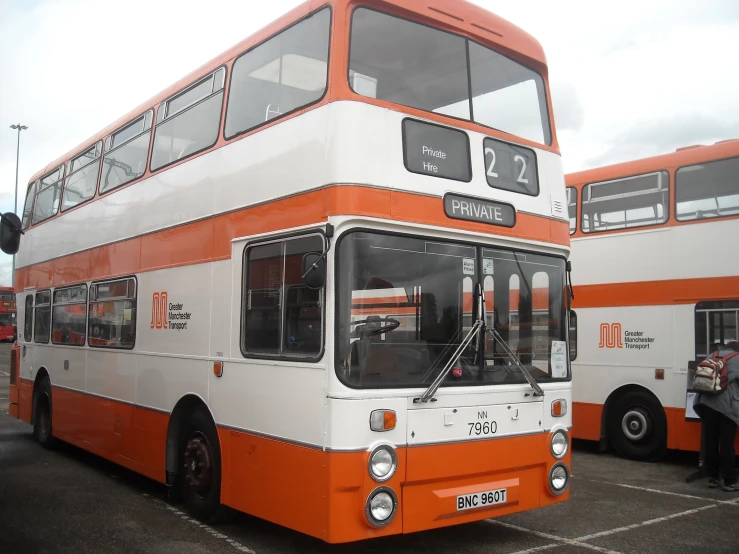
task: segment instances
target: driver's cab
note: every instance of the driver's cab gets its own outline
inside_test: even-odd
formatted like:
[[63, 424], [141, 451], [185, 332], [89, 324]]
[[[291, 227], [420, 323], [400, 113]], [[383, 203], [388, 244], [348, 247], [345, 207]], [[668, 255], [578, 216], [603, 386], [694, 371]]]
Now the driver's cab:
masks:
[[351, 346], [349, 365], [349, 378], [351, 382], [367, 385], [377, 384], [406, 383], [414, 374], [421, 375], [431, 366], [428, 344], [421, 336], [420, 316], [423, 312], [421, 294], [414, 291], [409, 295], [404, 287], [395, 287], [387, 281], [374, 277], [368, 280], [364, 289], [352, 291], [351, 324], [353, 328], [350, 336]]

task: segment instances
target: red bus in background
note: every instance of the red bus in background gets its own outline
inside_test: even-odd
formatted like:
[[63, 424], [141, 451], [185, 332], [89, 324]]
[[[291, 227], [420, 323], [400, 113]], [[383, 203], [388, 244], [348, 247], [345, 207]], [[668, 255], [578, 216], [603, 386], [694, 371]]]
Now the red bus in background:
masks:
[[13, 287], [0, 287], [0, 341], [14, 341], [16, 337], [16, 306], [15, 293]]
[[15, 293], [13, 287], [0, 287], [0, 341], [14, 341], [16, 337], [16, 308]]

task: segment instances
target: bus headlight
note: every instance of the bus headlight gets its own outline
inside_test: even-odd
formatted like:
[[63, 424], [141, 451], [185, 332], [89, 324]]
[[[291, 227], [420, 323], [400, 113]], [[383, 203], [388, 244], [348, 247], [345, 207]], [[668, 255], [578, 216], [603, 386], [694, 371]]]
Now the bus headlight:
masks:
[[386, 525], [392, 521], [397, 509], [397, 501], [394, 491], [388, 487], [380, 487], [372, 492], [369, 496], [366, 505], [366, 516], [369, 523], [376, 527], [381, 527]]
[[371, 454], [369, 460], [369, 472], [371, 476], [375, 481], [382, 482], [391, 478], [397, 468], [397, 456], [393, 448], [387, 445], [383, 445], [376, 448]]
[[569, 477], [569, 472], [566, 465], [563, 463], [557, 463], [551, 468], [549, 476], [549, 488], [553, 495], [561, 495], [567, 488]]
[[552, 435], [551, 442], [550, 446], [552, 455], [557, 459], [561, 459], [567, 453], [568, 447], [568, 438], [567, 433], [563, 430], [559, 430]]

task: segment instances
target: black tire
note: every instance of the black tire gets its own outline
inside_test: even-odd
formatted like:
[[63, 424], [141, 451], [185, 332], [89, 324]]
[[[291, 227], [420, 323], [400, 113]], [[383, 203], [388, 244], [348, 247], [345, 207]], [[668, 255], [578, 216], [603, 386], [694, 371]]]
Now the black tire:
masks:
[[643, 461], [656, 461], [665, 453], [667, 445], [667, 419], [663, 408], [657, 399], [646, 391], [634, 391], [617, 398], [607, 414], [607, 426], [608, 438], [620, 456], [631, 459]]
[[42, 447], [49, 449], [53, 448], [58, 444], [52, 433], [51, 387], [50, 381], [48, 376], [44, 376], [39, 382], [36, 390], [34, 394], [33, 407], [33, 435]]
[[220, 446], [216, 427], [210, 415], [204, 408], [200, 407], [195, 410], [183, 425], [180, 453], [180, 477], [181, 495], [186, 509], [191, 516], [205, 523], [215, 523], [225, 511], [220, 502], [221, 474], [221, 457]]

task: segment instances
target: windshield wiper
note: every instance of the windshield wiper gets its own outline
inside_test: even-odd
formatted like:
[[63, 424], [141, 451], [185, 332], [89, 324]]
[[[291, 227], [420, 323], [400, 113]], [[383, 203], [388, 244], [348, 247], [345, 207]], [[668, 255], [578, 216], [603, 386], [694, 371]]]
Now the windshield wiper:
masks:
[[488, 328], [486, 330], [502, 347], [504, 351], [510, 358], [522, 373], [534, 391], [534, 396], [544, 396], [544, 392], [530, 373], [521, 362], [502, 337], [495, 328]]
[[479, 330], [483, 325], [483, 320], [479, 319], [474, 322], [472, 327], [465, 337], [454, 352], [445, 366], [425, 392], [418, 398], [414, 398], [413, 403], [425, 403], [430, 400], [438, 389], [442, 382], [454, 365], [460, 355], [473, 339]]

